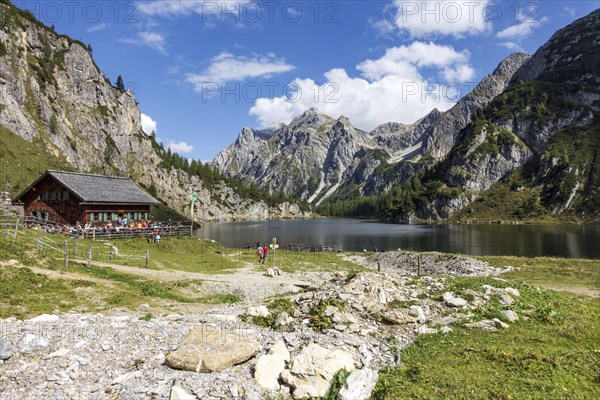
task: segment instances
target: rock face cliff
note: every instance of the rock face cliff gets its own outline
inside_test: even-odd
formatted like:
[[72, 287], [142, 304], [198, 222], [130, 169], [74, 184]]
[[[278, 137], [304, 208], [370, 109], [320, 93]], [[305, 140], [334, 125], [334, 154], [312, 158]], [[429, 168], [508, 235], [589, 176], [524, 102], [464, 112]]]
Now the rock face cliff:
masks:
[[421, 144], [427, 128], [440, 114], [437, 110], [412, 125], [389, 123], [379, 126], [371, 132], [365, 132], [354, 127], [348, 119], [343, 116], [336, 120], [319, 112], [316, 108], [311, 108], [287, 124], [267, 133], [244, 127], [236, 141], [218, 154], [213, 161], [214, 165], [230, 177], [254, 181], [259, 187], [286, 194], [294, 194], [317, 205], [353, 180], [361, 182], [361, 189], [368, 186], [368, 180], [379, 165], [386, 163], [395, 164], [403, 160], [416, 158], [421, 152]]
[[373, 195], [403, 184], [423, 168], [422, 158], [426, 157], [429, 163], [445, 158], [454, 146], [460, 131], [468, 125], [474, 113], [504, 91], [513, 75], [530, 56], [522, 53], [515, 53], [507, 58], [469, 94], [463, 98], [451, 109], [444, 113], [434, 110], [410, 126], [393, 122], [384, 124], [367, 133], [353, 127], [348, 119], [343, 116], [336, 120], [312, 108], [297, 117], [289, 124], [267, 132], [244, 128], [235, 142], [217, 155], [212, 163], [229, 176], [254, 182], [260, 187], [286, 194], [294, 194], [317, 205], [326, 199], [346, 198], [358, 195]]
[[[447, 219], [461, 209], [477, 210], [472, 204], [487, 204], [488, 209], [497, 208], [497, 203], [484, 201], [487, 195], [494, 195], [502, 185], [505, 203], [516, 203], [506, 208], [504, 218], [525, 218], [541, 214], [571, 214], [578, 218], [598, 220], [600, 205], [600, 134], [599, 118], [600, 96], [600, 11], [596, 10], [559, 31], [533, 55], [514, 53], [506, 58], [467, 95], [448, 111], [441, 113], [436, 110], [412, 125], [387, 123], [368, 133], [354, 128], [345, 117], [335, 120], [312, 108], [290, 123], [266, 134], [244, 128], [237, 141], [220, 153], [212, 162], [227, 175], [252, 181], [275, 192], [294, 193], [314, 204], [346, 202], [340, 215], [362, 215], [355, 210], [376, 209], [393, 219], [405, 221], [415, 216], [424, 219]], [[374, 197], [361, 203], [358, 198], [366, 195]]]
[[[169, 207], [188, 216], [191, 192], [197, 192], [200, 206], [196, 215], [199, 220], [263, 219], [271, 217], [296, 217], [304, 215], [296, 204], [282, 204], [274, 210], [263, 202], [245, 199], [223, 182], [208, 186], [198, 177], [168, 165], [165, 161], [165, 150], [142, 131], [139, 105], [131, 93], [117, 90], [100, 71], [83, 44], [56, 33], [36, 20], [32, 15], [15, 7], [7, 1], [1, 1], [0, 7], [0, 124], [3, 144], [17, 143], [21, 137], [41, 152], [41, 156], [33, 162], [41, 164], [32, 167], [32, 159], [24, 163], [31, 172], [45, 169], [47, 160], [52, 158], [54, 164], [66, 169], [97, 173], [127, 175], [149, 189]], [[18, 178], [13, 174], [4, 173], [4, 190], [13, 191], [18, 188], [13, 181]], [[15, 157], [14, 162], [19, 163], [22, 159]]]

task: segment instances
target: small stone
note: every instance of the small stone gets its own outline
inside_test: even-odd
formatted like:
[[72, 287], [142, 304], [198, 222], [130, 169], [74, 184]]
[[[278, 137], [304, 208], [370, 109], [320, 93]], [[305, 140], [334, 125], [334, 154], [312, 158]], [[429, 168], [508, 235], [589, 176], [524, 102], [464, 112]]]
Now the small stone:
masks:
[[272, 268], [268, 268], [264, 275], [269, 277], [273, 277], [275, 276], [275, 272]]
[[70, 353], [71, 351], [71, 350], [66, 348], [62, 348], [58, 350], [45, 356], [44, 359], [48, 359], [58, 357], [63, 357]]
[[449, 334], [447, 333], [453, 332], [452, 328], [451, 328], [448, 326], [442, 326], [440, 330], [440, 332], [444, 334]]
[[13, 345], [12, 347], [11, 343], [5, 340], [0, 339], [0, 360], [7, 360], [13, 356], [14, 352]]
[[411, 315], [408, 310], [402, 309], [394, 310], [388, 311], [382, 314], [383, 319], [388, 322], [395, 325], [401, 325], [413, 323], [419, 320], [418, 316]]
[[173, 385], [171, 389], [170, 396], [169, 400], [195, 400], [198, 398], [195, 396], [190, 394], [185, 390], [179, 386], [175, 385]]
[[278, 275], [282, 275], [282, 270], [280, 268], [276, 267], [273, 268], [275, 274]]
[[136, 377], [141, 375], [142, 373], [141, 371], [137, 370], [133, 371], [131, 371], [122, 375], [119, 376], [112, 381], [111, 385], [114, 385], [121, 384]]
[[459, 297], [454, 297], [454, 296], [451, 292], [447, 292], [443, 294], [443, 299], [446, 305], [450, 307], [462, 307], [467, 305], [467, 301]]
[[437, 330], [432, 328], [429, 328], [425, 325], [420, 325], [415, 329], [415, 333], [420, 334], [433, 334], [437, 333]]
[[509, 327], [509, 325], [496, 318], [493, 319], [493, 320], [495, 324], [496, 328], [501, 329], [508, 329]]
[[519, 317], [514, 311], [510, 310], [502, 310], [500, 314], [509, 321], [512, 322], [519, 320]]
[[501, 293], [500, 296], [500, 302], [504, 304], [505, 305], [513, 305], [515, 302], [515, 300], [509, 295], [505, 293]]
[[262, 305], [261, 306], [251, 307], [249, 307], [246, 313], [247, 315], [251, 316], [255, 316], [268, 317], [270, 314], [266, 306]]
[[324, 311], [324, 315], [330, 317], [334, 315], [335, 313], [339, 311], [339, 308], [334, 306], [328, 305]]
[[274, 322], [273, 327], [276, 328], [288, 325], [292, 322], [292, 320], [289, 316], [287, 312], [280, 312], [282, 313], [278, 314]]
[[477, 322], [464, 324], [465, 327], [473, 329], [481, 329], [487, 331], [497, 331], [496, 323], [492, 320], [482, 320]]
[[520, 297], [520, 293], [518, 289], [513, 288], [509, 287], [508, 287], [504, 289], [505, 293], [506, 293], [514, 297]]
[[417, 317], [420, 324], [424, 324], [427, 320], [424, 309], [423, 308], [419, 306], [414, 305], [409, 308], [409, 315], [415, 316]]
[[82, 366], [88, 365], [91, 361], [91, 358], [87, 357], [79, 357], [78, 360], [79, 364]]

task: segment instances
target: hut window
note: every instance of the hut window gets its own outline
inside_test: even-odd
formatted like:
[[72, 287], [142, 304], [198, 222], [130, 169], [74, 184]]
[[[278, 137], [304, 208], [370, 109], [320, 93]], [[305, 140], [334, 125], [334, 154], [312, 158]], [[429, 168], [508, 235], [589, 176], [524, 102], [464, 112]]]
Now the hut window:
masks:
[[67, 200], [69, 197], [69, 193], [66, 189], [64, 192], [63, 190], [63, 200]]
[[94, 212], [90, 213], [90, 219], [89, 217], [90, 222], [94, 222], [94, 213], [92, 213]]
[[56, 193], [55, 191], [51, 191], [50, 194], [50, 199], [48, 200], [52, 200], [50, 201], [56, 200]]

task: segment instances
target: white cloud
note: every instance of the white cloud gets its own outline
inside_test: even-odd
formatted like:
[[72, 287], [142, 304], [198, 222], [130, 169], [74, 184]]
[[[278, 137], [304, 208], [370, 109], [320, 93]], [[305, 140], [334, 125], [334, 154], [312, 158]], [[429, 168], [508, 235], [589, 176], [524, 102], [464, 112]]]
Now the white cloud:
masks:
[[[297, 79], [288, 87], [295, 87], [296, 91], [286, 96], [258, 99], [250, 109], [250, 115], [256, 117], [261, 128], [265, 128], [281, 123], [288, 123], [296, 116], [311, 107], [316, 107], [322, 112], [336, 118], [342, 115], [347, 116], [355, 126], [365, 130], [370, 130], [383, 123], [393, 121], [404, 123], [412, 123], [435, 108], [443, 111], [448, 109], [461, 97], [471, 90], [473, 85], [468, 81], [474, 77], [475, 73], [469, 62], [470, 55], [468, 51], [459, 52], [450, 46], [437, 45], [433, 43], [414, 42], [410, 45], [387, 49], [381, 58], [374, 60], [367, 60], [357, 65], [357, 69], [362, 73], [362, 77], [351, 77], [343, 68], [334, 68], [324, 74], [325, 81], [319, 84], [311, 79]], [[439, 75], [438, 79], [424, 78], [424, 69], [437, 69]]]
[[178, 153], [180, 154], [189, 153], [193, 151], [193, 146], [186, 143], [186, 142], [182, 141], [178, 142], [172, 141], [170, 141], [168, 147], [169, 148], [170, 148], [172, 152]]
[[572, 18], [576, 15], [576, 11], [575, 8], [566, 6], [562, 9]]
[[497, 33], [496, 36], [501, 39], [522, 39], [530, 36], [534, 29], [541, 27], [545, 23], [549, 20], [546, 16], [538, 20], [535, 20], [520, 18], [519, 19], [521, 22], [515, 25], [509, 27]]
[[147, 135], [151, 135], [153, 131], [154, 132], [157, 133], [157, 122], [155, 121], [149, 116], [145, 114], [141, 113], [141, 119], [142, 129]]
[[268, 78], [274, 74], [292, 71], [295, 67], [286, 63], [284, 59], [280, 58], [276, 58], [274, 54], [270, 53], [266, 56], [255, 55], [251, 56], [236, 56], [230, 53], [224, 52], [211, 59], [211, 65], [200, 74], [191, 73], [187, 75], [187, 82], [192, 83], [197, 91], [202, 91], [203, 84], [210, 82], [219, 84], [230, 81], [242, 81], [249, 78], [263, 77]]
[[518, 44], [514, 42], [510, 41], [505, 41], [507, 42], [501, 42], [500, 45], [507, 48], [507, 49], [515, 51], [523, 51], [523, 48]]
[[394, 75], [409, 80], [422, 79], [417, 68], [430, 67], [442, 69], [442, 75], [449, 81], [459, 80], [463, 81], [471, 79], [474, 75], [474, 70], [468, 64], [470, 53], [466, 50], [458, 52], [451, 46], [415, 41], [411, 45], [395, 47], [387, 49], [384, 56], [376, 60], [367, 60], [358, 65], [357, 69], [361, 71], [364, 77], [374, 80], [380, 79], [387, 75]]
[[166, 55], [168, 54], [165, 47], [166, 43], [166, 40], [163, 34], [155, 32], [145, 31], [141, 31], [136, 34], [137, 38], [131, 38], [121, 39], [120, 41], [124, 43], [147, 46], [156, 50], [160, 52], [161, 54]]
[[[397, 8], [392, 22], [398, 30], [408, 32], [411, 37], [421, 38], [439, 35], [449, 35], [459, 38], [469, 35], [474, 35], [482, 33], [490, 29], [490, 24], [486, 19], [486, 12], [489, 1], [465, 1], [443, 0], [423, 0], [418, 2], [414, 1], [395, 0], [393, 4]], [[389, 26], [378, 23], [377, 28], [387, 30]]]
[[107, 23], [103, 22], [102, 23], [96, 24], [88, 28], [86, 32], [91, 33], [104, 30], [110, 28], [111, 25]]
[[210, 0], [155, 0], [151, 1], [138, 2], [139, 10], [146, 15], [167, 17], [186, 16], [193, 14], [215, 15], [221, 17], [227, 17], [227, 14], [238, 14], [243, 11], [244, 5], [250, 0], [222, 0], [218, 1]]

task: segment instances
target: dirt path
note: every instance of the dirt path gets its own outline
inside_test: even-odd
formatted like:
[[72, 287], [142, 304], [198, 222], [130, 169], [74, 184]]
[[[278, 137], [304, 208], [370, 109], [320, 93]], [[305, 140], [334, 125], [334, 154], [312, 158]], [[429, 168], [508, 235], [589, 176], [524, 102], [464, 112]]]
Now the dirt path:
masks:
[[87, 275], [70, 272], [65, 272], [57, 271], [39, 267], [30, 266], [26, 266], [18, 262], [10, 262], [15, 260], [11, 260], [7, 262], [0, 262], [0, 267], [4, 266], [8, 266], [18, 268], [26, 268], [37, 274], [40, 274], [52, 279], [57, 279], [78, 280], [91, 282], [98, 283], [110, 286], [113, 286], [114, 282], [110, 280], [94, 277]]
[[555, 285], [547, 284], [535, 284], [538, 286], [545, 289], [557, 291], [561, 291], [568, 292], [580, 295], [584, 295], [597, 298], [600, 298], [600, 289], [583, 287], [575, 286]]
[[193, 280], [203, 280], [202, 288], [208, 293], [228, 293], [235, 294], [250, 302], [278, 294], [293, 291], [297, 291], [301, 288], [321, 283], [330, 277], [329, 273], [313, 272], [302, 272], [271, 277], [265, 276], [262, 271], [258, 271], [253, 263], [245, 262], [242, 268], [236, 269], [234, 273], [222, 274], [208, 274], [166, 269], [148, 269], [108, 263], [94, 262], [93, 266], [108, 267], [120, 272], [139, 276], [145, 279], [166, 282]]

